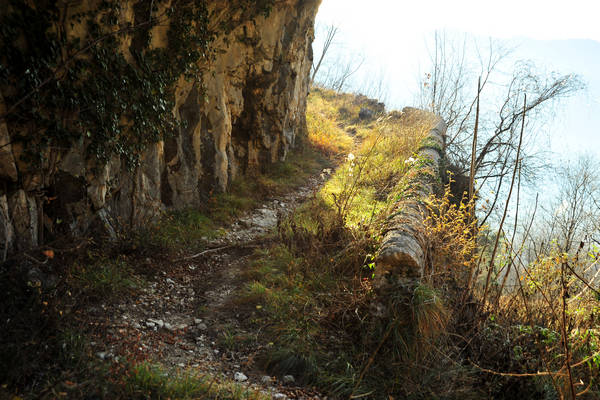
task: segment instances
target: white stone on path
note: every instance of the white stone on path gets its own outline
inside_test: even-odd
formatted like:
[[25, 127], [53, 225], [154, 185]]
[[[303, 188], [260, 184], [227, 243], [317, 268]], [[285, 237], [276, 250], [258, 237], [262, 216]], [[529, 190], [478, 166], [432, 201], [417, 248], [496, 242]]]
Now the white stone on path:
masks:
[[236, 372], [234, 375], [234, 380], [238, 382], [243, 382], [249, 379], [248, 378], [245, 374], [244, 374], [240, 372]]

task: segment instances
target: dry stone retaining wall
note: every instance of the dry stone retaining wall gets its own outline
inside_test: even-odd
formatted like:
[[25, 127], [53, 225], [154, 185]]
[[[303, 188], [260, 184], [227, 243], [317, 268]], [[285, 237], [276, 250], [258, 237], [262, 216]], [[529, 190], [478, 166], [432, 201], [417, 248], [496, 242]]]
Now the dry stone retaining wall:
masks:
[[430, 123], [431, 127], [418, 152], [418, 159], [414, 161], [415, 165], [405, 178], [404, 197], [396, 203], [394, 210], [389, 219], [382, 244], [376, 262], [381, 277], [388, 273], [405, 278], [421, 278], [426, 262], [426, 243], [423, 233], [423, 227], [425, 211], [422, 201], [435, 192], [441, 186], [439, 165], [442, 159], [445, 143], [446, 124], [441, 118], [429, 113], [412, 108], [405, 108], [402, 112], [416, 119]]

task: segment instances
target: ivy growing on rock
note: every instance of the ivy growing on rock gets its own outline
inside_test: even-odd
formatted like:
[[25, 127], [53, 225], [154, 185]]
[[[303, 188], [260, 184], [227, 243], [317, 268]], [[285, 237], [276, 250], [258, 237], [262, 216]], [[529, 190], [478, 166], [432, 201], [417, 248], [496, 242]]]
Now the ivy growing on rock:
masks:
[[[149, 145], [174, 134], [180, 125], [172, 112], [175, 100], [173, 87], [179, 78], [198, 79], [198, 63], [210, 59], [212, 52], [210, 46], [216, 34], [209, 29], [209, 14], [205, 0], [180, 0], [167, 7], [165, 1], [140, 1], [134, 5], [134, 21], [122, 19], [123, 1], [103, 0], [94, 9], [76, 13], [54, 2], [41, 2], [34, 6], [23, 0], [10, 0], [6, 11], [0, 11], [0, 88], [7, 110], [1, 117], [11, 126], [12, 142], [22, 144], [25, 150], [21, 160], [31, 165], [42, 165], [50, 152], [69, 148], [76, 140], [83, 140], [87, 154], [105, 163], [116, 154], [131, 168], [138, 165], [142, 152]], [[169, 24], [166, 47], [152, 48], [150, 44], [153, 27]], [[71, 34], [79, 27], [85, 27], [81, 36]], [[126, 37], [132, 39], [128, 49], [124, 47]]]

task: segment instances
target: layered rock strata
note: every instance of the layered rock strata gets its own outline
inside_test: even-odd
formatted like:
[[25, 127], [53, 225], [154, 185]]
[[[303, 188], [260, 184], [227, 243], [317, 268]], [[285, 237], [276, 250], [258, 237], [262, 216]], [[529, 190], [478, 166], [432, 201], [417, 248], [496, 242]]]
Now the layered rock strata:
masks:
[[[208, 0], [212, 25], [229, 27], [222, 33], [218, 33], [211, 45], [215, 55], [208, 63], [199, 66], [200, 76], [195, 79], [182, 76], [174, 87], [175, 97], [174, 116], [183, 123], [174, 137], [150, 145], [143, 153], [140, 165], [131, 171], [120, 157], [114, 156], [104, 164], [86, 154], [86, 137], [71, 143], [71, 148], [56, 150], [48, 158], [53, 162], [51, 170], [42, 173], [23, 160], [20, 147], [11, 144], [18, 132], [3, 119], [0, 123], [0, 256], [40, 245], [43, 240], [63, 234], [82, 235], [99, 226], [112, 235], [120, 229], [141, 225], [157, 217], [164, 210], [200, 206], [212, 193], [226, 190], [233, 178], [254, 170], [265, 171], [271, 163], [284, 159], [306, 128], [305, 112], [311, 62], [314, 19], [321, 0], [275, 0], [267, 13], [258, 13], [250, 18], [241, 17], [247, 10], [232, 8], [235, 3]], [[150, 33], [152, 46], [168, 46], [168, 31], [162, 26], [156, 26]], [[123, 1], [121, 18], [134, 20], [137, 1]], [[8, 107], [0, 95], [0, 116]], [[76, 2], [75, 7], [84, 7], [89, 2]]]

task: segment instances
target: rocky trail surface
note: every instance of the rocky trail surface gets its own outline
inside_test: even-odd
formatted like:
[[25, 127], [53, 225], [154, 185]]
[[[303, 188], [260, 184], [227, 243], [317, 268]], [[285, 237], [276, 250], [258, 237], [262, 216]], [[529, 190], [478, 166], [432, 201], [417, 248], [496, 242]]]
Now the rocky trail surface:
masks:
[[[298, 386], [296, 378], [290, 375], [277, 378], [260, 371], [254, 359], [269, 343], [261, 343], [260, 332], [245, 331], [243, 320], [252, 317], [248, 310], [237, 306], [234, 297], [242, 282], [241, 276], [254, 250], [265, 244], [266, 236], [277, 224], [278, 219], [288, 214], [317, 191], [323, 180], [317, 176], [312, 178], [303, 186], [280, 198], [271, 199], [258, 208], [246, 214], [230, 226], [225, 235], [209, 243], [206, 250], [198, 254], [186, 255], [168, 265], [152, 277], [137, 296], [124, 298], [118, 303], [91, 308], [88, 313], [93, 317], [92, 330], [96, 332], [93, 345], [96, 356], [107, 361], [125, 357], [159, 363], [167, 370], [183, 370], [194, 374], [212, 376], [215, 381], [232, 380], [249, 389], [260, 391], [276, 399], [322, 399], [326, 398], [310, 388]], [[153, 264], [153, 259], [146, 259], [146, 263]]]

